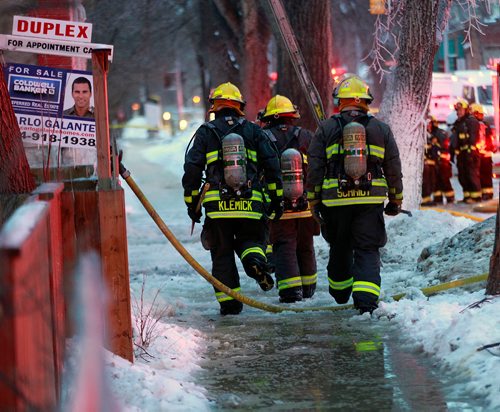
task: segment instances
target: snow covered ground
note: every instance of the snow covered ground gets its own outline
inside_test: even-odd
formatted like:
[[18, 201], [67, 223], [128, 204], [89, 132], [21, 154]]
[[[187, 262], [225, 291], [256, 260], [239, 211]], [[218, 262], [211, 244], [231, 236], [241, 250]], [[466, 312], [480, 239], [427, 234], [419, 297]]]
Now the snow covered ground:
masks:
[[[420, 288], [464, 277], [487, 272], [494, 239], [494, 216], [482, 223], [444, 213], [416, 210], [411, 217], [404, 215], [386, 219], [388, 243], [382, 252], [382, 303], [374, 315], [352, 316], [364, 322], [390, 322], [398, 324], [402, 340], [415, 350], [428, 354], [439, 368], [445, 369], [469, 382], [464, 391], [486, 402], [488, 410], [500, 410], [500, 382], [497, 377], [500, 366], [500, 346], [479, 350], [484, 345], [500, 342], [500, 298], [493, 298], [473, 307], [468, 306], [485, 298], [484, 282], [471, 289], [456, 289], [428, 298], [420, 292]], [[201, 411], [210, 409], [205, 389], [196, 384], [194, 375], [200, 368], [207, 337], [179, 315], [205, 311], [218, 317], [218, 306], [214, 299], [212, 289], [186, 265], [156, 227], [124, 181], [126, 200], [132, 294], [137, 298], [140, 294], [143, 275], [147, 274], [146, 300], [151, 304], [155, 291], [161, 290], [160, 300], [168, 309], [168, 315], [157, 323], [156, 336], [147, 350], [148, 355], [137, 356], [134, 365], [107, 352], [107, 371], [114, 395], [125, 411]], [[192, 254], [205, 268], [210, 268], [210, 258], [198, 243], [199, 229], [198, 225], [193, 237], [189, 237], [190, 222], [185, 212], [180, 185], [185, 148], [194, 130], [190, 129], [173, 139], [160, 139], [153, 141], [126, 139], [119, 141], [125, 153], [124, 163], [132, 171], [132, 175], [174, 233]], [[311, 301], [296, 303], [303, 306], [332, 306], [335, 302], [328, 296], [325, 270], [328, 254], [328, 245], [320, 236], [315, 239], [318, 262], [318, 292]], [[256, 297], [266, 303], [277, 304], [277, 294]], [[408, 297], [396, 302], [390, 296], [405, 292]], [[246, 307], [241, 316], [256, 309]], [[274, 314], [262, 312], [263, 318]]]

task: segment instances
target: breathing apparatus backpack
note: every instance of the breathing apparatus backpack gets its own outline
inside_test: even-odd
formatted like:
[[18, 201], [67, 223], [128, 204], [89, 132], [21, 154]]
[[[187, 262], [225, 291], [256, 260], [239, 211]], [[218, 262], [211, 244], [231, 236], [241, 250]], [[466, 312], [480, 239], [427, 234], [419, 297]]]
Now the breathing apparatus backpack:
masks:
[[[341, 144], [343, 151], [342, 162], [338, 176], [338, 185], [340, 191], [357, 190], [370, 190], [372, 182], [372, 174], [368, 171], [368, 166], [367, 162], [369, 153], [369, 148], [366, 142], [366, 129], [364, 125], [356, 121], [352, 121], [343, 126], [341, 116], [336, 116], [339, 123], [341, 134]], [[367, 116], [366, 126], [371, 117]]]
[[224, 181], [237, 195], [241, 195], [241, 188], [247, 183], [246, 162], [246, 151], [244, 141], [241, 135], [234, 133], [230, 133], [222, 138], [222, 155], [224, 175]]
[[[284, 205], [285, 210], [291, 210], [298, 211], [307, 209], [307, 202], [304, 190], [304, 172], [302, 155], [298, 149], [288, 147], [294, 138], [298, 138], [300, 131], [300, 127], [294, 127], [291, 132], [286, 143], [278, 151], [280, 154], [280, 163], [282, 176]], [[273, 133], [268, 129], [262, 129], [265, 133], [276, 146], [277, 140]]]
[[214, 133], [220, 141], [221, 147], [219, 158], [222, 162], [223, 167], [223, 171], [219, 185], [220, 196], [222, 200], [226, 200], [238, 198], [250, 198], [252, 194], [251, 186], [251, 182], [247, 177], [247, 162], [245, 142], [241, 135], [231, 131], [237, 126], [243, 124], [244, 119], [241, 119], [222, 136], [218, 134], [216, 126], [211, 123], [205, 123]]

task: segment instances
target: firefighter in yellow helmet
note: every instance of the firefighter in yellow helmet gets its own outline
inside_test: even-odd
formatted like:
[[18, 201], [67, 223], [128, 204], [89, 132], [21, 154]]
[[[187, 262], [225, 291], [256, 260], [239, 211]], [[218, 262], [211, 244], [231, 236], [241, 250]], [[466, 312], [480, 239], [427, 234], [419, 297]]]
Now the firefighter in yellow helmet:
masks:
[[280, 220], [270, 222], [270, 240], [272, 248], [277, 283], [280, 302], [291, 303], [312, 297], [316, 289], [317, 277], [317, 268], [314, 247], [313, 236], [319, 234], [319, 226], [313, 218], [309, 209], [304, 185], [307, 177], [307, 150], [313, 134], [306, 129], [300, 127], [294, 124], [300, 117], [299, 111], [287, 97], [280, 95], [276, 95], [269, 100], [264, 111], [260, 116], [260, 120], [265, 124], [263, 129], [271, 141], [276, 147], [279, 153], [283, 180], [283, 185], [285, 212]]
[[477, 147], [479, 140], [480, 126], [478, 120], [471, 114], [468, 102], [464, 99], [460, 98], [455, 102], [455, 108], [457, 115], [457, 119], [452, 126], [451, 137], [451, 141], [452, 149], [457, 158], [457, 166], [459, 182], [463, 190], [463, 202], [469, 204], [481, 201], [480, 164], [480, 156]]
[[[275, 149], [267, 137], [258, 126], [244, 118], [244, 108], [245, 102], [238, 88], [230, 83], [223, 83], [215, 88], [209, 98], [211, 105], [209, 111], [215, 114], [215, 119], [200, 126], [192, 138], [192, 145], [186, 154], [182, 182], [189, 217], [194, 222], [200, 222], [202, 212], [197, 206], [202, 202], [206, 215], [201, 236], [203, 246], [210, 251], [212, 260], [212, 274], [221, 282], [235, 291], [240, 291], [240, 280], [234, 255], [237, 254], [247, 275], [256, 280], [263, 291], [271, 290], [274, 285], [265, 254], [266, 213], [262, 191], [261, 175], [265, 177], [267, 194], [271, 197], [270, 210], [278, 220], [283, 212], [283, 193], [279, 160]], [[214, 287], [221, 315], [240, 314], [243, 304]], [[200, 190], [203, 182], [209, 185], [202, 200]]]
[[[306, 188], [309, 200], [324, 222], [322, 234], [330, 244], [330, 254], [327, 268], [330, 294], [340, 304], [347, 303], [352, 294], [354, 305], [361, 313], [372, 312], [377, 308], [381, 285], [379, 249], [386, 244], [386, 234], [383, 213], [393, 216], [399, 214], [403, 198], [401, 165], [398, 148], [390, 127], [368, 113], [368, 107], [373, 99], [368, 86], [361, 78], [355, 76], [343, 80], [336, 89], [333, 97], [339, 100], [339, 112], [320, 124], [310, 144], [308, 151], [308, 172]], [[390, 198], [384, 209], [384, 200]]]
[[480, 126], [479, 133], [479, 139], [477, 147], [480, 158], [480, 173], [481, 195], [482, 200], [488, 200], [493, 198], [494, 193], [492, 177], [493, 172], [492, 167], [493, 163], [492, 158], [493, 153], [496, 152], [496, 145], [493, 136], [493, 132], [490, 126], [484, 118], [484, 109], [482, 105], [474, 102], [470, 107], [470, 111], [478, 121]]
[[355, 74], [347, 72], [338, 77], [335, 82], [334, 85], [332, 94], [333, 100], [333, 113], [335, 114], [340, 112], [339, 105], [339, 100], [337, 96], [338, 86], [343, 83], [343, 81], [347, 80], [348, 78], [357, 77]]

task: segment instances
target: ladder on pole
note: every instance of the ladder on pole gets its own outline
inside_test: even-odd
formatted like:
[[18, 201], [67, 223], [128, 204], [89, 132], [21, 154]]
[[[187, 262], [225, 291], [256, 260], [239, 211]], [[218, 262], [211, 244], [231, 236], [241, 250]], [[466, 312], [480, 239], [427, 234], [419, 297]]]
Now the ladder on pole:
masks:
[[267, 0], [271, 9], [283, 41], [284, 45], [287, 50], [302, 87], [306, 95], [307, 100], [312, 109], [315, 119], [318, 124], [326, 118], [320, 95], [318, 91], [313, 83], [291, 26], [287, 15], [281, 0]]

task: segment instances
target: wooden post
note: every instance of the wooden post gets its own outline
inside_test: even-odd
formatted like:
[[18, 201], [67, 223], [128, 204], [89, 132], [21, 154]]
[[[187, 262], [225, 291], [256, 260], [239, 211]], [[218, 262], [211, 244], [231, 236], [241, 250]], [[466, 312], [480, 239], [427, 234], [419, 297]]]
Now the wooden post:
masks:
[[33, 193], [38, 199], [47, 201], [49, 205], [48, 231], [49, 235], [49, 255], [50, 293], [52, 312], [54, 351], [55, 372], [56, 390], [59, 397], [63, 367], [65, 342], [66, 335], [65, 328], [65, 304], [63, 280], [63, 251], [62, 220], [61, 216], [62, 210], [62, 202], [61, 198], [64, 187], [64, 183], [44, 183], [36, 189]]
[[116, 187], [116, 179], [112, 179], [110, 151], [109, 117], [108, 106], [107, 75], [109, 68], [109, 62], [108, 58], [111, 52], [111, 49], [93, 49], [92, 54], [93, 83], [94, 93], [96, 132], [97, 166], [98, 189], [108, 190]]
[[116, 354], [133, 362], [131, 313], [126, 224], [123, 189], [118, 186], [117, 167], [111, 167], [108, 102], [107, 85], [107, 74], [109, 66], [109, 49], [94, 49], [92, 53], [93, 75], [95, 98], [95, 110], [97, 141], [97, 168], [98, 182], [97, 201], [99, 228], [99, 247], [104, 281], [108, 288], [110, 299], [107, 320], [107, 333], [110, 340], [110, 349]]
[[101, 261], [104, 282], [107, 287], [109, 296], [108, 309], [106, 320], [106, 331], [109, 342], [109, 349], [114, 353], [132, 362], [133, 358], [131, 311], [130, 289], [125, 209], [124, 204], [124, 190], [120, 188], [115, 190], [97, 192], [98, 199]]

